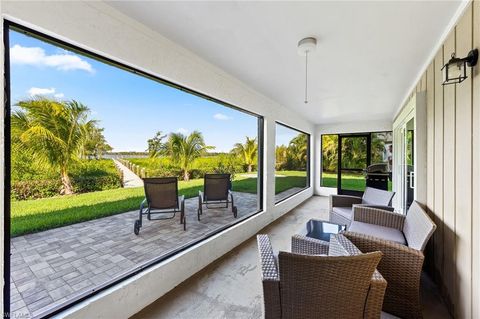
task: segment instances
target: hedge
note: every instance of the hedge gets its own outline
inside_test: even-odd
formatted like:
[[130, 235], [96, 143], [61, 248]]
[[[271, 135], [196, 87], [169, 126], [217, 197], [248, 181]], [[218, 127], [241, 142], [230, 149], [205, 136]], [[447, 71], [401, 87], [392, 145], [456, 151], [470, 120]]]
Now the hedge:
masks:
[[[12, 199], [20, 200], [35, 199], [50, 197], [52, 197], [60, 194], [62, 188], [62, 184], [60, 180], [54, 179], [56, 180], [33, 180], [12, 182], [11, 195]], [[118, 188], [122, 187], [122, 181], [119, 175], [105, 175], [107, 176], [96, 177], [92, 176], [86, 177], [76, 177], [72, 178], [72, 185], [75, 193], [82, 193], [105, 190]]]
[[[81, 193], [118, 188], [122, 186], [122, 178], [115, 166], [111, 160], [82, 160], [72, 167], [70, 175], [74, 192]], [[17, 180], [12, 180], [12, 186], [11, 197], [17, 200], [36, 199], [55, 196], [61, 194], [62, 185], [60, 179], [50, 172], [50, 175], [46, 175], [39, 174], [36, 176], [31, 176], [27, 179]]]
[[11, 189], [11, 198], [13, 199], [20, 200], [35, 199], [55, 196], [59, 194], [62, 186], [61, 180], [26, 180], [22, 181], [12, 182]]
[[[246, 172], [246, 168], [238, 157], [230, 156], [231, 155], [222, 154], [221, 155], [209, 156], [198, 158], [192, 163], [192, 167], [189, 172], [192, 179], [202, 178], [207, 173], [229, 173], [233, 175], [236, 173]], [[159, 158], [136, 158], [124, 159], [121, 161], [129, 167], [129, 163], [137, 165], [145, 169], [147, 176], [152, 177], [159, 177], [176, 176], [180, 178], [182, 177], [181, 170], [173, 164], [169, 158], [163, 157]]]

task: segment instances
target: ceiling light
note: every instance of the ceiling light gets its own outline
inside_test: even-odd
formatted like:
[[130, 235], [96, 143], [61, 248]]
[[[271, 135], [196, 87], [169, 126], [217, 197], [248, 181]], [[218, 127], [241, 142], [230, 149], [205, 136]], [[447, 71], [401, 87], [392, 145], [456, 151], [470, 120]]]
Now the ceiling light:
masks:
[[317, 40], [312, 37], [308, 37], [303, 39], [298, 42], [298, 54], [302, 56], [305, 56], [305, 92], [304, 103], [308, 103], [308, 55], [313, 52], [314, 52], [316, 48]]

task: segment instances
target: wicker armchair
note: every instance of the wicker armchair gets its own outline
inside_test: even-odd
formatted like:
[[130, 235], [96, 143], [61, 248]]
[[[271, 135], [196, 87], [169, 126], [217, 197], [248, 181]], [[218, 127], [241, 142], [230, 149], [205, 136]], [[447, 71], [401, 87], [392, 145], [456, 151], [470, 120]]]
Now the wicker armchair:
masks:
[[381, 252], [363, 254], [357, 249], [342, 235], [332, 235], [330, 245], [325, 242], [301, 236], [293, 236], [292, 241], [292, 253], [286, 252], [280, 252], [277, 260], [267, 235], [258, 235], [257, 238], [261, 262], [265, 318], [300, 318], [304, 319], [313, 318], [380, 318], [380, 314], [385, 290], [387, 284], [385, 280], [375, 269], [381, 258]]
[[363, 208], [355, 211], [352, 222], [348, 231], [343, 233], [349, 240], [363, 252], [381, 251], [385, 254], [377, 268], [388, 282], [383, 310], [394, 315], [404, 318], [422, 318], [422, 309], [420, 299], [420, 280], [424, 257], [423, 251], [436, 226], [416, 200], [411, 206], [406, 216], [377, 209]]
[[370, 207], [392, 211], [395, 209], [390, 206], [395, 193], [374, 188], [373, 188], [367, 186], [362, 197], [343, 195], [330, 195], [330, 221], [336, 223], [349, 226], [350, 224], [355, 207]]

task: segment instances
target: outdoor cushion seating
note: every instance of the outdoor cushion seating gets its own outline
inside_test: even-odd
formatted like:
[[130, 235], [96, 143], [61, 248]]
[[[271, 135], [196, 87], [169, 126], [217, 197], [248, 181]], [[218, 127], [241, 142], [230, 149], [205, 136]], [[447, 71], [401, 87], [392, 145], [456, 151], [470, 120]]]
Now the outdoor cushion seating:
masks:
[[[424, 257], [423, 251], [436, 228], [436, 226], [418, 202], [414, 201], [411, 205], [406, 215], [378, 209], [366, 207], [359, 208], [355, 210], [352, 222], [347, 232], [342, 233], [356, 246], [363, 252], [382, 251], [384, 256], [379, 264], [378, 269], [388, 282], [383, 309], [387, 312], [403, 318], [422, 318], [422, 312], [420, 297], [420, 280]], [[391, 240], [393, 232], [385, 232], [386, 229], [391, 229], [404, 235], [405, 244], [402, 244], [395, 240]], [[370, 228], [365, 228], [364, 224], [368, 224]]]
[[370, 187], [367, 186], [362, 197], [343, 195], [330, 195], [330, 221], [340, 224], [349, 225], [351, 221], [353, 212], [356, 206], [364, 207], [365, 206], [393, 211], [393, 207], [391, 207], [392, 199], [395, 193]]
[[352, 221], [348, 229], [349, 231], [366, 234], [387, 240], [393, 241], [400, 244], [406, 245], [405, 238], [401, 230], [394, 228], [387, 227], [356, 221]]
[[[142, 216], [147, 215], [147, 220], [161, 220], [174, 218], [177, 212], [180, 212], [180, 222], [183, 226], [184, 230], [186, 230], [186, 220], [184, 206], [184, 196], [178, 196], [178, 181], [177, 177], [165, 177], [161, 178], [144, 178], [143, 180], [145, 193], [145, 198], [140, 205], [139, 217], [134, 224], [134, 232], [137, 236], [142, 226]], [[168, 215], [165, 217], [151, 218], [152, 215]]]
[[[352, 207], [332, 207], [331, 210], [331, 215], [330, 221], [335, 222], [340, 224], [349, 225], [346, 221], [351, 219], [352, 213]], [[335, 214], [337, 218], [331, 216], [334, 215]]]
[[385, 290], [387, 283], [380, 273], [375, 268], [383, 255], [379, 252], [374, 252], [367, 254], [363, 254], [347, 239], [341, 235], [331, 235], [330, 243], [298, 235], [292, 237], [292, 252], [279, 252], [277, 260], [267, 235], [258, 235], [257, 239], [260, 257], [264, 298], [264, 315], [266, 319], [277, 318], [380, 318], [381, 309]]

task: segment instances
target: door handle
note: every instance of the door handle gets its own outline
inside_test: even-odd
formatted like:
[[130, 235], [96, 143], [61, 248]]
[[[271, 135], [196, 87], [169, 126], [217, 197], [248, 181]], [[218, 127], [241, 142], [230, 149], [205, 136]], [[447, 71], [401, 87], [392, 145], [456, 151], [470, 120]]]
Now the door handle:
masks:
[[411, 189], [414, 189], [414, 172], [410, 172], [409, 175], [410, 182], [409, 184], [411, 185], [409, 185]]

